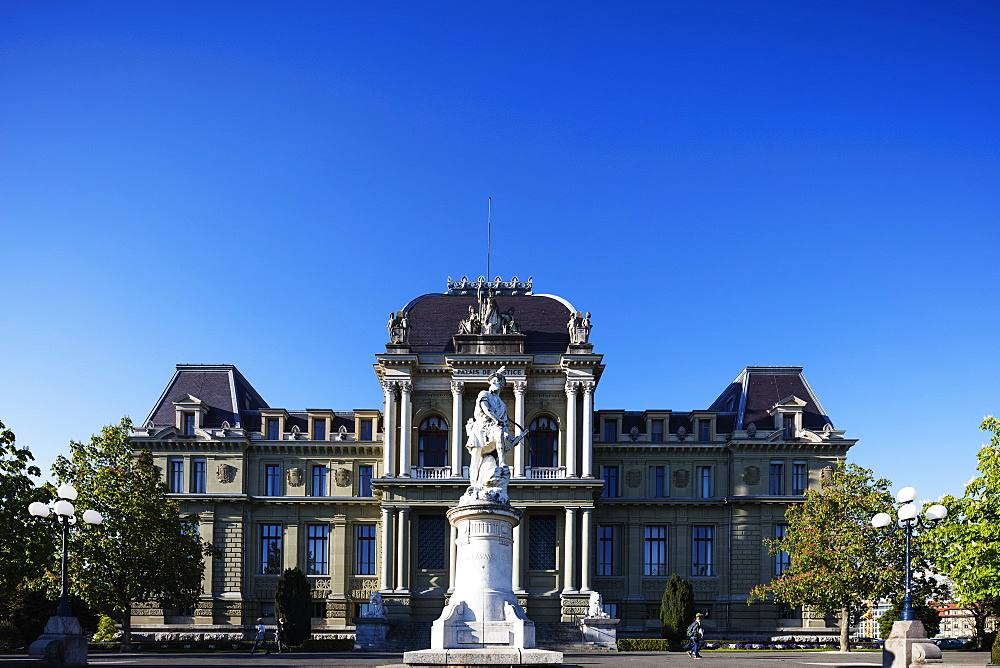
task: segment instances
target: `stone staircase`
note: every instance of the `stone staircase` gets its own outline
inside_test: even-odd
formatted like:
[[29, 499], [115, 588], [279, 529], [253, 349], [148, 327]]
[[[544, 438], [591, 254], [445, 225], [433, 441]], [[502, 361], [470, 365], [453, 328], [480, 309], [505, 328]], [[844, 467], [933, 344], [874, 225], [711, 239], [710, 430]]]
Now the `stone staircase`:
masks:
[[[575, 623], [561, 622], [535, 622], [536, 648], [570, 653], [595, 652], [605, 652], [610, 650], [595, 648], [592, 644], [583, 642], [581, 632]], [[401, 652], [425, 649], [430, 647], [431, 623], [411, 622], [410, 623], [394, 625], [387, 634], [385, 644], [378, 651]]]

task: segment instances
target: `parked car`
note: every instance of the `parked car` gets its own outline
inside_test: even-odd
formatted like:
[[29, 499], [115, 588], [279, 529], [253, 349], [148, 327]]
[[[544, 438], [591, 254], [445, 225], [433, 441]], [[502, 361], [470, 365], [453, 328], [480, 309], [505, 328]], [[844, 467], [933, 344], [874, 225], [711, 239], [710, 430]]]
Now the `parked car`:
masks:
[[967, 640], [956, 638], [935, 638], [930, 641], [942, 649], [962, 649], [968, 646], [969, 642]]

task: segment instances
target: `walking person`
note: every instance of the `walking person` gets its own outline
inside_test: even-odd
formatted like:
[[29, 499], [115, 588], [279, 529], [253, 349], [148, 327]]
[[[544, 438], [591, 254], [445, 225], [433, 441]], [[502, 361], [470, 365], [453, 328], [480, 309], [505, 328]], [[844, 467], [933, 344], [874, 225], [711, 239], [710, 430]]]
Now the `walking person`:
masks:
[[702, 613], [697, 613], [694, 620], [689, 626], [686, 631], [688, 637], [692, 648], [688, 651], [688, 655], [694, 659], [701, 659], [700, 650], [704, 644], [703, 640], [704, 632], [701, 621], [702, 617]]
[[263, 622], [263, 618], [258, 618], [257, 621], [255, 641], [250, 654], [253, 655], [257, 649], [259, 645], [262, 645], [266, 654], [269, 654], [270, 652], [266, 644], [266, 627]]
[[277, 619], [277, 627], [275, 641], [277, 653], [289, 653], [290, 649], [287, 643], [287, 631], [285, 618], [282, 616]]

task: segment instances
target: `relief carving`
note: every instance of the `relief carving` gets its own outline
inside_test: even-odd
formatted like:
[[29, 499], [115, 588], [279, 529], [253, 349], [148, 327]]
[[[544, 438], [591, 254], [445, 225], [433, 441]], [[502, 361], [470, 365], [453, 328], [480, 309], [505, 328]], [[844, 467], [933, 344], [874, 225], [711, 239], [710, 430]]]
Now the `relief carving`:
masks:
[[236, 467], [224, 463], [220, 463], [217, 468], [216, 472], [218, 483], [227, 484], [234, 482], [237, 471]]
[[674, 485], [679, 488], [686, 488], [689, 482], [690, 474], [688, 470], [684, 469], [675, 470], [672, 477]]
[[625, 477], [626, 483], [629, 488], [637, 488], [642, 484], [643, 476], [642, 471], [638, 469], [632, 469], [627, 471]]
[[352, 479], [352, 471], [345, 468], [336, 468], [333, 475], [334, 483], [339, 487], [347, 487], [351, 485]]
[[744, 469], [742, 476], [745, 483], [749, 486], [754, 486], [758, 484], [760, 480], [760, 469], [755, 466], [749, 466]]
[[294, 467], [287, 470], [287, 482], [290, 487], [298, 487], [302, 486], [304, 479], [303, 470], [300, 468]]
[[827, 483], [832, 482], [835, 470], [835, 468], [831, 466], [825, 466], [821, 471], [821, 478], [822, 482]]

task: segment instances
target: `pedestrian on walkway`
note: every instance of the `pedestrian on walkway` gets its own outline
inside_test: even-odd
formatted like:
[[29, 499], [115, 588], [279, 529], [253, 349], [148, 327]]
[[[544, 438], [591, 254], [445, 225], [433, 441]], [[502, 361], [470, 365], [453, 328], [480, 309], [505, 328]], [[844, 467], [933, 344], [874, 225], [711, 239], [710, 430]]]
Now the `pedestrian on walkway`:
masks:
[[266, 627], [263, 622], [263, 618], [258, 618], [257, 621], [255, 641], [250, 654], [253, 655], [257, 649], [259, 645], [262, 645], [266, 654], [269, 654], [270, 652], [266, 644]]
[[703, 640], [704, 632], [701, 621], [702, 613], [697, 613], [694, 620], [689, 626], [686, 631], [688, 637], [692, 648], [688, 651], [688, 655], [694, 659], [701, 659], [700, 650], [703, 645]]
[[287, 643], [287, 636], [286, 621], [283, 616], [277, 619], [277, 624], [275, 640], [277, 653], [286, 652], [284, 653], [289, 653], [290, 649]]

